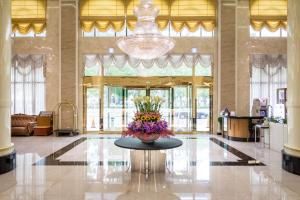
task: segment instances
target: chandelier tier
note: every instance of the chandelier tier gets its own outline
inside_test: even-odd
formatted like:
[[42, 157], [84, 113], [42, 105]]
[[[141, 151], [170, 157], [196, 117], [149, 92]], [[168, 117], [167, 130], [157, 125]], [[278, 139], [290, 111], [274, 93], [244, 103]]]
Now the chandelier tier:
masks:
[[124, 52], [130, 56], [141, 59], [154, 59], [159, 57], [165, 54], [171, 50], [175, 45], [175, 41], [168, 37], [162, 36], [154, 19], [158, 16], [159, 9], [153, 6], [152, 0], [141, 0], [140, 5], [134, 9], [134, 13], [137, 18], [137, 22], [134, 30], [132, 35], [126, 37], [120, 38], [117, 42], [118, 47]]

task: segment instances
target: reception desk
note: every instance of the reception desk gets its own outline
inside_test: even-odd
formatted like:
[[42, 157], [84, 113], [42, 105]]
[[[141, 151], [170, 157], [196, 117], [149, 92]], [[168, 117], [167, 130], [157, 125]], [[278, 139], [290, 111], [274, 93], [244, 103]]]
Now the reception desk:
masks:
[[223, 126], [222, 131], [223, 137], [229, 139], [229, 140], [240, 141], [246, 141], [244, 142], [254, 141], [254, 127], [257, 123], [263, 119], [263, 117], [240, 116], [224, 116], [223, 119]]

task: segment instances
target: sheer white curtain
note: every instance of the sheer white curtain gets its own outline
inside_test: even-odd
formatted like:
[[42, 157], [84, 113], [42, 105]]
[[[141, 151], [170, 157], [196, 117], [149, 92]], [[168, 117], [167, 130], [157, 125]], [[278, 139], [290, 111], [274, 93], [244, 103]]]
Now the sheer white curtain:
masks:
[[272, 55], [256, 54], [251, 56], [251, 83], [250, 81], [251, 93], [250, 102], [252, 107], [252, 99], [259, 98], [267, 98], [270, 105], [274, 106], [277, 102], [277, 88], [283, 88], [287, 87], [287, 60], [286, 55]]
[[11, 99], [12, 103], [11, 108], [11, 113], [14, 114], [22, 113], [31, 115], [36, 114], [45, 109], [45, 82], [44, 71], [45, 65], [44, 60], [45, 60], [43, 55], [15, 55], [12, 60], [11, 77]]
[[183, 65], [191, 68], [199, 63], [204, 67], [211, 67], [212, 59], [212, 55], [206, 54], [170, 54], [162, 56], [160, 58], [148, 60], [143, 60], [130, 57], [125, 54], [106, 54], [102, 55], [98, 54], [88, 54], [90, 55], [85, 55], [84, 60], [84, 64], [85, 68], [95, 67], [98, 63], [102, 66], [107, 67], [115, 66], [118, 68], [122, 68], [128, 64], [133, 68], [137, 68], [141, 64], [146, 68], [150, 68], [156, 65], [161, 68], [167, 67], [170, 64], [173, 68], [177, 68]]

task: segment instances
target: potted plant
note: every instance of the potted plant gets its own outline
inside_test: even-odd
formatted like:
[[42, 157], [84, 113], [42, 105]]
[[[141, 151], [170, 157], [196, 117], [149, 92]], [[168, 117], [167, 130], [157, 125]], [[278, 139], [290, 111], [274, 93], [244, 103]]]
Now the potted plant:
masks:
[[166, 121], [162, 117], [160, 110], [161, 106], [164, 101], [161, 97], [155, 96], [156, 97], [143, 96], [139, 96], [134, 99], [134, 103], [137, 111], [136, 112], [132, 122], [128, 124], [127, 130], [122, 133], [123, 136], [129, 136], [136, 137], [145, 143], [152, 143], [160, 137], [168, 137], [174, 134], [172, 131], [168, 130], [168, 125]]
[[221, 135], [222, 133], [222, 127], [223, 119], [222, 118], [224, 117], [219, 116], [217, 120], [218, 120], [218, 127], [217, 134]]

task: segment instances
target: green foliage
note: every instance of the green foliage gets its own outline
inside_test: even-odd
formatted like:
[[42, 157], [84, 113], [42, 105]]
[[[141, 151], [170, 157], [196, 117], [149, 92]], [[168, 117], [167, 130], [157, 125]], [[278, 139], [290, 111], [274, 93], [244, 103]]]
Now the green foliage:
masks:
[[270, 117], [272, 118], [268, 118], [269, 122], [278, 123], [287, 124], [287, 119], [285, 119], [278, 117]]
[[161, 97], [157, 96], [153, 97], [145, 96], [139, 96], [134, 98], [134, 103], [137, 110], [137, 112], [147, 113], [152, 112], [159, 112], [160, 109], [162, 104], [164, 101]]

